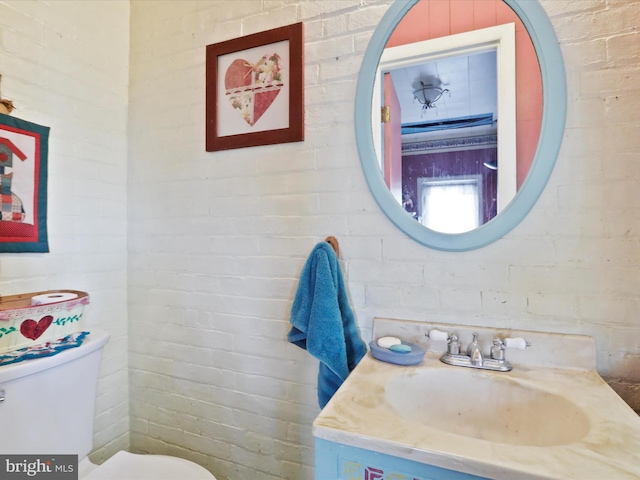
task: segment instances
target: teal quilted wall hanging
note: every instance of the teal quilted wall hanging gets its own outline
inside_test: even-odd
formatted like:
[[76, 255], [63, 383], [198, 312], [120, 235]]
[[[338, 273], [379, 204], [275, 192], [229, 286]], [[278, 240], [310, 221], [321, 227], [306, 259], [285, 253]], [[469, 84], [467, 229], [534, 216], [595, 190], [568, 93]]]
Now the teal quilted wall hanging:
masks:
[[49, 252], [47, 233], [47, 164], [49, 128], [29, 122], [4, 114], [0, 115], [0, 252]]

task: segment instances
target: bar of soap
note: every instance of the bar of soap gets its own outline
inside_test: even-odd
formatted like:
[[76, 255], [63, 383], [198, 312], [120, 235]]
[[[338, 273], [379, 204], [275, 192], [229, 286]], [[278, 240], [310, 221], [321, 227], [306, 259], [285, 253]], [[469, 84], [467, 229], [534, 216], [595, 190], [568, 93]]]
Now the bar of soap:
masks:
[[411, 346], [404, 344], [395, 344], [388, 348], [392, 351], [398, 353], [410, 353], [412, 350]]
[[400, 339], [396, 337], [386, 336], [388, 337], [382, 337], [377, 340], [377, 345], [382, 348], [386, 348], [388, 349], [391, 347], [395, 345], [399, 345], [402, 343]]

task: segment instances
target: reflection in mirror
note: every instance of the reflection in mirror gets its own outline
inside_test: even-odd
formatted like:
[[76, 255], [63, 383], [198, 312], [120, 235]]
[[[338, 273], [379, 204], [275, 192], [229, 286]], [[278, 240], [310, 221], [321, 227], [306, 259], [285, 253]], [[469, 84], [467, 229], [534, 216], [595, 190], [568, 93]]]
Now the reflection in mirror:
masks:
[[[478, 14], [480, 19], [468, 22], [468, 5], [452, 2], [435, 18], [424, 10], [432, 6], [432, 0], [420, 0], [398, 25], [381, 56], [376, 83], [384, 90], [379, 94], [388, 122], [383, 123], [377, 147], [381, 168], [390, 191], [407, 212], [424, 226], [445, 233], [460, 233], [474, 229], [492, 219], [510, 203], [517, 191], [516, 76], [516, 15], [500, 1], [476, 3], [477, 8], [489, 10], [491, 21]], [[418, 28], [423, 34], [407, 43], [396, 38], [407, 38], [406, 30], [411, 31]], [[435, 25], [446, 14], [450, 25], [447, 30]], [[533, 157], [531, 152], [521, 161], [524, 172]], [[525, 48], [520, 47], [521, 66], [527, 57]], [[528, 35], [519, 40], [531, 45]], [[492, 27], [478, 28], [483, 25], [496, 23]], [[537, 100], [541, 102], [541, 93], [538, 89]], [[436, 218], [448, 218], [446, 224]], [[537, 66], [536, 57], [529, 57]], [[400, 117], [391, 122], [391, 116]]]
[[[388, 48], [383, 51], [379, 66], [376, 87], [380, 85], [384, 91], [373, 96], [380, 96], [387, 117], [383, 120], [378, 148], [380, 165], [392, 194], [414, 218], [427, 227], [446, 233], [459, 233], [473, 229], [489, 221], [511, 201], [516, 193], [516, 149], [515, 32], [514, 23]], [[446, 225], [435, 218], [448, 218]], [[431, 184], [428, 196], [424, 185]]]
[[[535, 203], [551, 174], [562, 139], [566, 114], [566, 82], [562, 57], [553, 29], [545, 12], [536, 0], [398, 0], [393, 4], [376, 29], [364, 57], [356, 93], [356, 133], [363, 171], [376, 201], [392, 222], [413, 239], [434, 248], [457, 251], [477, 248], [498, 239], [520, 222]], [[511, 40], [487, 41], [472, 37], [480, 32], [506, 28], [516, 31]], [[508, 47], [515, 51], [510, 73], [503, 73]], [[457, 111], [457, 102], [467, 104], [467, 110]], [[438, 202], [447, 206], [445, 210], [434, 207]], [[503, 187], [512, 191], [503, 194]]]

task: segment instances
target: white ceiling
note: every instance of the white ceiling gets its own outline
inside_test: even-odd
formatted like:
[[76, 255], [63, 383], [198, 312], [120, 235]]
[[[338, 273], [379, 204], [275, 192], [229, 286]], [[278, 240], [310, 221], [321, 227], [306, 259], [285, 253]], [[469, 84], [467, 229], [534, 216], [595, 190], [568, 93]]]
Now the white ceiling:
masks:
[[[497, 108], [497, 83], [496, 50], [487, 52], [444, 58], [417, 65], [392, 70], [391, 75], [401, 107], [403, 124], [463, 117], [480, 114], [495, 113]], [[414, 91], [421, 87], [420, 80], [426, 84], [448, 89], [435, 104], [436, 108], [423, 110], [421, 105], [414, 97]]]

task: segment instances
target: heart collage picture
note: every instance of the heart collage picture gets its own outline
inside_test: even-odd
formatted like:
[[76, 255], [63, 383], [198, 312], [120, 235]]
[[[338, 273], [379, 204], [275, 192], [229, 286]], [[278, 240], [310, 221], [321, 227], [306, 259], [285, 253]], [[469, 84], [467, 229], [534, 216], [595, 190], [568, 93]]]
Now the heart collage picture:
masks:
[[235, 59], [227, 69], [224, 78], [227, 99], [248, 125], [254, 126], [263, 115], [271, 106], [285, 84], [282, 79], [282, 59], [277, 53], [262, 56], [255, 65], [244, 59]]

